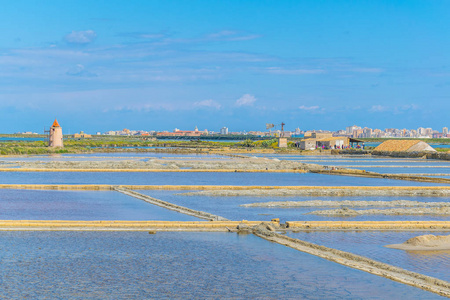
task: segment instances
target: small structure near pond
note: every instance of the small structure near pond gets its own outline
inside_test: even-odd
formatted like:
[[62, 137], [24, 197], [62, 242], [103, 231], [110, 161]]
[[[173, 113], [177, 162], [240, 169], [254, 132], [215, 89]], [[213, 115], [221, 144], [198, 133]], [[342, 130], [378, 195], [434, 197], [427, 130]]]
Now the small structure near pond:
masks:
[[55, 122], [54, 120], [53, 124], [48, 132], [48, 146], [51, 147], [63, 147], [63, 137], [62, 128], [59, 124], [57, 120], [55, 118]]

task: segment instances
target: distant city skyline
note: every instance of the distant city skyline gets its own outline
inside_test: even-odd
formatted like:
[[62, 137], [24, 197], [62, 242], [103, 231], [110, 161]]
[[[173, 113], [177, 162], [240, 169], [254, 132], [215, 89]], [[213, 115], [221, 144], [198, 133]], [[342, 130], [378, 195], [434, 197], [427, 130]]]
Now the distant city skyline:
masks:
[[28, 131], [41, 132], [57, 117], [65, 133], [106, 131], [127, 128], [162, 130], [197, 127], [217, 131], [225, 125], [232, 131], [264, 130], [265, 123], [285, 122], [287, 131], [295, 128], [337, 130], [353, 124], [373, 128], [441, 128], [448, 125], [450, 106], [450, 38], [448, 34], [450, 9], [449, 1], [294, 1], [180, 1], [139, 0], [133, 1], [98, 1], [76, 0], [38, 2], [29, 0], [3, 2], [0, 12], [0, 24], [3, 29], [0, 38], [0, 132], [9, 133]]
[[[137, 129], [139, 130], [125, 128], [121, 130], [109, 130], [105, 132], [98, 131], [91, 134], [100, 135], [123, 136], [137, 136], [166, 137], [170, 136], [177, 137], [187, 136], [192, 137], [196, 137], [212, 135], [250, 135], [264, 137], [274, 136], [295, 137], [308, 136], [312, 133], [329, 134], [336, 136], [343, 136], [357, 138], [450, 138], [449, 128], [444, 126], [441, 130], [428, 127], [420, 127], [416, 129], [409, 129], [387, 128], [383, 129], [375, 128], [363, 127], [355, 125], [345, 127], [345, 129], [341, 129], [334, 131], [320, 129], [308, 130], [304, 130], [297, 128], [294, 130], [286, 130], [282, 132], [280, 124], [270, 127], [266, 127], [265, 131], [258, 130], [242, 131], [230, 131], [228, 127], [222, 127], [219, 131], [204, 129], [200, 129], [196, 126], [193, 130], [189, 130], [176, 128], [172, 130], [147, 130]], [[74, 138], [91, 138], [92, 135], [81, 130], [79, 133], [72, 133], [68, 132], [67, 135], [73, 135]], [[39, 133], [27, 131], [29, 132], [16, 132], [19, 134], [37, 134]]]

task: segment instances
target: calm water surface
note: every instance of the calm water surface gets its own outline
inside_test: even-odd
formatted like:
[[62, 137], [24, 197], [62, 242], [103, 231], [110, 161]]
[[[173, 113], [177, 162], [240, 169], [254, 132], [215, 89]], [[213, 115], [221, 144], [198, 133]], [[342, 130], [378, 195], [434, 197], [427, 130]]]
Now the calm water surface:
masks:
[[248, 298], [271, 299], [440, 299], [437, 295], [406, 285], [346, 267], [276, 244], [270, 243], [251, 235], [239, 235], [227, 233], [159, 233], [152, 235], [141, 232], [0, 232], [0, 270], [2, 277], [0, 283], [0, 298], [57, 299], [141, 299], [156, 298], [179, 299], [239, 299]]
[[63, 191], [19, 190], [0, 190], [0, 219], [7, 220], [137, 220], [200, 221], [200, 219], [155, 206], [138, 199], [117, 192], [103, 191]]
[[62, 172], [0, 172], [0, 182], [6, 184], [85, 184], [136, 185], [242, 185], [273, 186], [384, 186], [442, 186], [442, 184], [385, 179], [329, 175], [306, 173], [242, 173], [238, 172], [224, 173], [192, 172], [187, 173], [179, 172]]
[[160, 159], [164, 158], [171, 159], [181, 158], [186, 159], [208, 159], [213, 158], [230, 159], [226, 156], [203, 154], [187, 154], [151, 152], [116, 152], [106, 153], [97, 152], [99, 153], [81, 154], [61, 154], [41, 155], [19, 156], [10, 156], [0, 157], [0, 161], [10, 162], [15, 161], [44, 161], [48, 162], [55, 161], [94, 161], [127, 160], [134, 159], [139, 160], [147, 158], [151, 159], [154, 158]]
[[[229, 197], [193, 196], [178, 195], [187, 191], [161, 191], [139, 190], [138, 192], [152, 196], [159, 199], [167, 201], [196, 210], [205, 211], [224, 217], [231, 220], [242, 220], [269, 221], [274, 218], [280, 218], [281, 222], [290, 221], [326, 221], [330, 220], [339, 221], [376, 221], [409, 220], [439, 220], [450, 221], [450, 216], [390, 216], [376, 215], [352, 217], [334, 217], [310, 215], [305, 214], [317, 210], [337, 209], [338, 207], [333, 208], [327, 207], [301, 207], [297, 208], [261, 207], [242, 207], [239, 205], [259, 202], [280, 201], [300, 201], [319, 200], [332, 201], [353, 200], [376, 201], [408, 200], [426, 202], [446, 202], [450, 201], [450, 197], [271, 197], [251, 197], [247, 196]], [[362, 207], [354, 209], [369, 209]], [[387, 207], [375, 207], [381, 209]]]
[[289, 236], [310, 242], [365, 256], [382, 262], [401, 267], [405, 269], [441, 279], [443, 280], [450, 281], [450, 250], [432, 251], [409, 251], [386, 248], [385, 245], [392, 244], [400, 244], [413, 237], [429, 234], [438, 235], [450, 235], [450, 231], [444, 232], [426, 232], [422, 231], [414, 232], [405, 232], [357, 231], [346, 231], [324, 232], [312, 231], [310, 232], [288, 233]]

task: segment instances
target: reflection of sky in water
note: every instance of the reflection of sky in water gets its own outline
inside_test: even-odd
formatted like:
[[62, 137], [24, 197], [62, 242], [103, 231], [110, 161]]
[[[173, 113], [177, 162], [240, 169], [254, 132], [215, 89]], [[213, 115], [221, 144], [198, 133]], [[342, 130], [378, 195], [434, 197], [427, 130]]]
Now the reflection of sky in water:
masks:
[[[372, 221], [407, 220], [449, 220], [449, 216], [390, 216], [376, 215], [352, 217], [334, 217], [310, 215], [305, 214], [316, 210], [337, 209], [340, 207], [297, 207], [293, 208], [267, 207], [242, 207], [239, 205], [258, 202], [281, 201], [297, 201], [320, 200], [336, 201], [349, 200], [381, 201], [402, 200], [406, 200], [428, 202], [446, 202], [450, 201], [450, 197], [344, 197], [251, 197], [247, 196], [229, 197], [191, 196], [176, 195], [187, 191], [163, 191], [139, 190], [138, 192], [144, 194], [196, 210], [205, 211], [224, 217], [231, 220], [244, 220], [269, 221], [273, 218], [280, 218], [281, 222], [290, 221], [323, 221], [328, 220], [345, 221], [364, 221], [368, 220]], [[383, 209], [387, 207], [358, 207], [353, 209], [367, 209], [372, 208]]]
[[9, 220], [123, 220], [157, 220], [200, 221], [200, 219], [179, 213], [149, 204], [143, 201], [117, 192], [99, 191], [62, 191], [28, 190], [0, 190], [0, 219]]
[[4, 184], [105, 184], [118, 185], [122, 184], [127, 185], [233, 185], [276, 186], [441, 186], [444, 184], [386, 179], [328, 175], [308, 173], [265, 173], [225, 172], [221, 173], [199, 172], [0, 172], [0, 182]]
[[254, 155], [246, 155], [249, 156], [262, 157], [270, 159], [290, 160], [308, 163], [314, 163], [324, 165], [336, 166], [359, 165], [394, 165], [415, 166], [413, 165], [422, 166], [450, 166], [450, 161], [427, 159], [415, 159], [405, 158], [401, 159], [372, 156], [345, 156], [325, 155], [321, 156], [295, 155], [263, 154], [256, 154]]
[[158, 233], [154, 236], [144, 232], [0, 232], [0, 253], [2, 261], [0, 265], [2, 296], [6, 298], [36, 298], [127, 299], [165, 298], [170, 299], [198, 299], [223, 298], [296, 299], [306, 298], [323, 299], [439, 299], [437, 295], [384, 278], [353, 269], [280, 245], [268, 242], [251, 235], [239, 235], [227, 233]]
[[229, 157], [217, 155], [201, 154], [186, 154], [182, 153], [178, 154], [170, 153], [144, 152], [113, 152], [111, 153], [103, 153], [81, 154], [61, 154], [43, 155], [21, 156], [10, 156], [0, 157], [0, 161], [10, 162], [19, 161], [41, 161], [45, 162], [58, 161], [105, 161], [130, 160], [137, 160], [157, 158], [160, 159], [180, 159], [178, 158], [187, 159], [228, 159]]
[[450, 280], [450, 250], [440, 251], [408, 251], [386, 248], [385, 245], [392, 244], [400, 244], [413, 237], [429, 234], [438, 235], [450, 235], [450, 232], [427, 232], [423, 231], [411, 232], [395, 232], [391, 231], [387, 232], [373, 231], [339, 231], [329, 232], [312, 231], [308, 232], [288, 233], [289, 236], [302, 240], [345, 251], [360, 255], [409, 270], [448, 281]]
[[402, 174], [400, 173], [409, 174], [449, 174], [450, 177], [450, 167], [448, 168], [424, 167], [352, 167], [352, 169], [363, 169], [367, 171], [386, 174]]

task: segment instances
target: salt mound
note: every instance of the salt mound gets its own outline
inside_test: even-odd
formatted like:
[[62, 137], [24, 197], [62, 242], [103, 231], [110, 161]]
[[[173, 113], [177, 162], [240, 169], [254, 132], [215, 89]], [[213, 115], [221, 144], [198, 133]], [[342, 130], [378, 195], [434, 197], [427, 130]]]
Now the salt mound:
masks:
[[405, 242], [401, 244], [396, 244], [388, 245], [385, 247], [404, 250], [450, 250], [450, 235], [446, 236], [424, 235], [423, 236], [419, 236], [409, 239]]
[[448, 243], [450, 243], [450, 235], [446, 236], [425, 235], [421, 236], [420, 236], [412, 238], [407, 240], [404, 244], [406, 244], [414, 246], [419, 246], [434, 247], [442, 245]]

